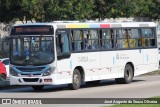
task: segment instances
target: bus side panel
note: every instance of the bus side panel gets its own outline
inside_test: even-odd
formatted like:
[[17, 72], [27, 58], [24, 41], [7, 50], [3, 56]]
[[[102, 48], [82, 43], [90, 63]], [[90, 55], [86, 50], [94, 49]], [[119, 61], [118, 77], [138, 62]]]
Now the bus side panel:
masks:
[[143, 74], [144, 73], [150, 72], [156, 70], [158, 70], [158, 63], [159, 65], [158, 60], [158, 49], [144, 49], [142, 50], [143, 54], [143, 62], [145, 70], [146, 71], [141, 73]]
[[57, 67], [56, 80], [56, 84], [62, 84], [71, 83], [72, 81], [72, 69], [70, 67], [70, 58], [65, 59], [57, 60]]
[[142, 72], [144, 68], [143, 67], [143, 52], [142, 54], [141, 50], [121, 50], [117, 51], [113, 51], [103, 52], [101, 54], [101, 67], [102, 69], [101, 74], [99, 74], [101, 77], [101, 79], [119, 78], [125, 77], [124, 76], [124, 72], [125, 66], [128, 62], [133, 64], [134, 68], [133, 69], [137, 72]]
[[101, 54], [101, 72], [99, 74], [101, 79], [107, 79], [120, 77], [118, 71], [119, 73], [118, 66], [116, 60], [116, 52], [114, 51], [102, 51]]
[[99, 80], [98, 72], [100, 72], [100, 52], [88, 52], [84, 53], [72, 53], [72, 58], [71, 56], [72, 62], [72, 69], [77, 68], [75, 67], [81, 66], [84, 70], [85, 77], [85, 81]]
[[135, 77], [135, 74], [142, 72], [144, 72], [144, 68], [142, 67], [144, 67], [143, 62], [143, 53], [141, 49], [138, 49], [134, 50], [129, 50], [124, 53], [128, 53], [127, 57], [128, 61], [125, 63], [129, 62], [133, 64], [134, 74]]

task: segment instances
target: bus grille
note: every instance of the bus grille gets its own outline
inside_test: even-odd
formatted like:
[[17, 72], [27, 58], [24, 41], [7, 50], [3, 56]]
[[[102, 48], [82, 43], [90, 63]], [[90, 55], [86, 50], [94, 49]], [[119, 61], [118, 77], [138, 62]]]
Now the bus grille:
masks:
[[16, 68], [22, 72], [34, 72], [41, 71], [46, 67], [42, 67], [30, 68], [22, 68], [18, 67]]
[[26, 82], [38, 82], [39, 78], [24, 78], [22, 79]]

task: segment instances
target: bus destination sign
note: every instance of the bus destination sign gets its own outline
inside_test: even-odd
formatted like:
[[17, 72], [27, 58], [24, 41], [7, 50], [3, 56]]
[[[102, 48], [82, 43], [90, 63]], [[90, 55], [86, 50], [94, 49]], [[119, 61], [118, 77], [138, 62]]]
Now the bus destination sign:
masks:
[[17, 26], [13, 27], [11, 31], [11, 35], [52, 35], [53, 33], [53, 27], [48, 25], [41, 26], [37, 26], [33, 25], [31, 26]]

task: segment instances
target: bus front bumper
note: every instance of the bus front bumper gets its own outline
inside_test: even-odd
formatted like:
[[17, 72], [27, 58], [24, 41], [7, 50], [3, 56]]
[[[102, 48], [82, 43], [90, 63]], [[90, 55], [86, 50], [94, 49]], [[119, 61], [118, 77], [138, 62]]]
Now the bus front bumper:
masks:
[[10, 79], [10, 85], [54, 85], [54, 79], [49, 76], [43, 77], [21, 77], [11, 76]]

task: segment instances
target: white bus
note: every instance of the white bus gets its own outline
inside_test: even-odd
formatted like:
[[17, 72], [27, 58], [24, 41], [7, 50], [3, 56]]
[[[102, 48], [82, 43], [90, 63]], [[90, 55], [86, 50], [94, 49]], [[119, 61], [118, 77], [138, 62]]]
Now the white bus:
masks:
[[89, 83], [87, 84], [97, 83], [101, 80], [115, 78], [116, 83], [128, 83], [132, 82], [133, 77], [142, 74], [153, 71], [158, 69], [158, 49], [157, 45], [156, 24], [152, 22], [134, 22], [112, 23], [71, 23], [64, 22], [60, 23], [36, 23], [17, 25], [12, 28], [10, 36], [10, 85], [28, 85], [32, 86], [34, 90], [41, 90], [46, 85], [50, 85], [67, 84], [70, 88], [75, 90], [80, 88], [82, 82]]

